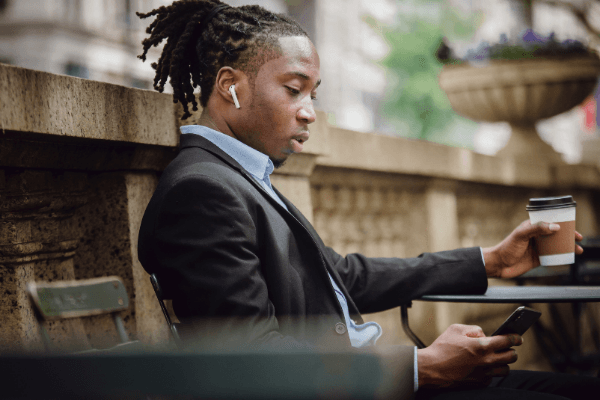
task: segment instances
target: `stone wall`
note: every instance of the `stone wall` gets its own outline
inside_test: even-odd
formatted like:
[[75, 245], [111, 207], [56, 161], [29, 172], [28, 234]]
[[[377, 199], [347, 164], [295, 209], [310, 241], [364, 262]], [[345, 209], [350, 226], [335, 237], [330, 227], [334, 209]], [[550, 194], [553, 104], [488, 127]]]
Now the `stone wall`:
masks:
[[[117, 274], [125, 280], [132, 306], [123, 316], [131, 337], [160, 346], [168, 339], [168, 333], [147, 276], [136, 257], [137, 235], [141, 218], [162, 170], [176, 153], [180, 112], [168, 95], [0, 65], [0, 280], [2, 320], [0, 327], [0, 351], [40, 348], [39, 333], [25, 291], [26, 281], [76, 279]], [[273, 176], [272, 182], [311, 219], [324, 240], [340, 253], [360, 252], [370, 256], [415, 256], [423, 252], [449, 249], [464, 246], [493, 246], [527, 217], [524, 206], [530, 196], [571, 193], [578, 202], [578, 229], [585, 235], [599, 235], [597, 222], [600, 217], [600, 175], [597, 166], [560, 166], [538, 165], [475, 154], [469, 151], [425, 142], [342, 130], [327, 125], [324, 113], [319, 113], [303, 153], [295, 156]], [[415, 302], [410, 313], [412, 327], [428, 344], [451, 323], [477, 323], [489, 332], [515, 307], [511, 306], [453, 305]], [[49, 325], [50, 334], [56, 342], [70, 348], [104, 347], [118, 341], [109, 317], [94, 317]], [[401, 330], [398, 309], [367, 316], [385, 327], [381, 343], [409, 343]], [[549, 366], [535, 362], [539, 357], [533, 340], [527, 340], [531, 345], [521, 351], [521, 366], [544, 369]]]
[[[132, 337], [151, 343], [165, 342], [168, 334], [147, 276], [137, 260], [137, 233], [143, 212], [157, 182], [157, 175], [173, 157], [177, 143], [175, 112], [170, 98], [165, 95], [74, 78], [0, 65], [0, 286], [4, 295], [0, 298], [3, 318], [0, 330], [0, 351], [41, 349], [40, 335], [25, 290], [26, 282], [32, 280], [49, 281], [118, 275], [124, 279], [131, 301], [131, 307], [123, 316], [126, 328]], [[110, 316], [48, 323], [49, 336], [61, 347], [77, 350], [91, 346], [104, 347], [114, 345], [118, 339]]]

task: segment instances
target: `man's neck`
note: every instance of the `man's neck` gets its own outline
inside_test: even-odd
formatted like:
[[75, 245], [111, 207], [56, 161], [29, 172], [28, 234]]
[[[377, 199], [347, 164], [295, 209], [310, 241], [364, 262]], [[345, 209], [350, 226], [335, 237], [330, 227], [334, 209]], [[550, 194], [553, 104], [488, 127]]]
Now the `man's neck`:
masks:
[[211, 116], [207, 108], [205, 108], [202, 112], [201, 116], [197, 122], [198, 125], [205, 126], [214, 130], [224, 133], [218, 126], [217, 124]]

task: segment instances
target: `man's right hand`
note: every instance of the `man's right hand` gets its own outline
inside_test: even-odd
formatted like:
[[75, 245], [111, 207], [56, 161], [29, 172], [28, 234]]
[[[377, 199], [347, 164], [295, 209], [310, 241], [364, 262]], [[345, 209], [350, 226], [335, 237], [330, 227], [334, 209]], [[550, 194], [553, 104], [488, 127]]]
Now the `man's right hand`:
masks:
[[486, 337], [481, 328], [476, 326], [453, 324], [443, 333], [427, 348], [418, 350], [418, 378], [419, 388], [433, 388], [484, 387], [488, 385], [493, 377], [506, 376], [509, 371], [508, 364], [513, 363], [517, 360], [517, 353], [510, 347], [522, 345], [522, 337], [515, 334]]

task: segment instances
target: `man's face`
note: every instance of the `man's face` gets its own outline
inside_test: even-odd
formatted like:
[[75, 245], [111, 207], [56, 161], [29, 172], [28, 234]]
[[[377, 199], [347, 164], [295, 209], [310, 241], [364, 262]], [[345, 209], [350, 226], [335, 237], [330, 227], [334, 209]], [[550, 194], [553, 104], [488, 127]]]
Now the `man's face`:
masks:
[[315, 121], [316, 117], [312, 102], [316, 97], [316, 90], [320, 82], [320, 62], [317, 52], [310, 40], [304, 37], [285, 37], [279, 39], [282, 56], [267, 62], [260, 67], [254, 82], [254, 91], [251, 95], [251, 104], [242, 104], [240, 111], [244, 111], [243, 124], [234, 133], [239, 140], [270, 157], [276, 167], [282, 164], [290, 154], [302, 152], [303, 144], [309, 137], [308, 125]]

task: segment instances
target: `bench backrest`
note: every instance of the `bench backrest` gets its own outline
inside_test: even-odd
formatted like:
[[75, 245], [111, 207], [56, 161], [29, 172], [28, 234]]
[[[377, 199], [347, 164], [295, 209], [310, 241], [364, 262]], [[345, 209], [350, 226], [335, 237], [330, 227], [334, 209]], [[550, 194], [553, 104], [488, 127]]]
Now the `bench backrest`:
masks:
[[52, 346], [50, 339], [44, 326], [45, 321], [63, 319], [84, 317], [111, 313], [122, 344], [130, 341], [119, 313], [129, 308], [129, 299], [123, 282], [118, 276], [112, 276], [82, 280], [49, 282], [29, 282], [26, 287], [37, 318], [40, 325], [41, 332], [45, 347], [48, 351]]

